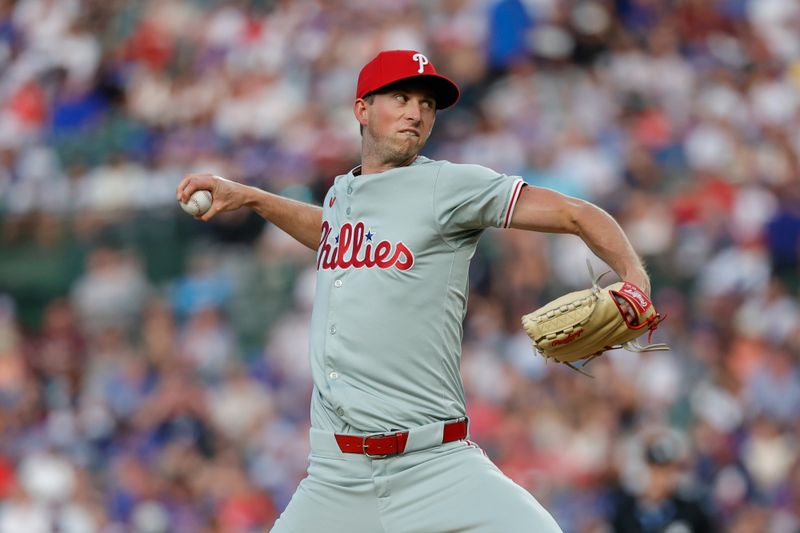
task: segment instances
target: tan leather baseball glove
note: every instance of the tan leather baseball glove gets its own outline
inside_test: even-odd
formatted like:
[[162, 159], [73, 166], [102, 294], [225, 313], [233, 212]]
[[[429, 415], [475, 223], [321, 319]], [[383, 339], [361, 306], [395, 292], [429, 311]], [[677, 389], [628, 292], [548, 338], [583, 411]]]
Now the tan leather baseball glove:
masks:
[[545, 357], [563, 363], [580, 372], [585, 373], [572, 363], [583, 361], [583, 366], [608, 349], [624, 348], [630, 351], [643, 352], [669, 349], [668, 345], [659, 343], [643, 346], [635, 340], [647, 331], [652, 332], [662, 319], [645, 293], [630, 282], [619, 282], [604, 288], [599, 287], [598, 282], [607, 272], [595, 278], [589, 264], [590, 275], [593, 279], [591, 288], [569, 293], [522, 317], [522, 325], [531, 339], [536, 350]]

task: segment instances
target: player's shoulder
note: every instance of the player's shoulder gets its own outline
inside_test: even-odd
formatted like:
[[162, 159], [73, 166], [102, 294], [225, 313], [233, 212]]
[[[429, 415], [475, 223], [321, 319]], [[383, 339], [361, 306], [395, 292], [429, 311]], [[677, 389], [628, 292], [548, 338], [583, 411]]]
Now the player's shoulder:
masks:
[[441, 160], [442, 165], [439, 173], [441, 178], [448, 179], [460, 179], [464, 180], [475, 179], [489, 179], [497, 177], [500, 173], [490, 168], [478, 164], [462, 163], [455, 163], [445, 160]]

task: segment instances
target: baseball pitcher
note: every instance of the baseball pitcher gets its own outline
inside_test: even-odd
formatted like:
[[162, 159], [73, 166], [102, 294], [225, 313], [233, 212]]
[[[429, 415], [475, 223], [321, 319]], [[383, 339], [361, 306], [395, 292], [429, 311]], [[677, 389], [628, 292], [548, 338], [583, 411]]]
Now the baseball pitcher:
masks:
[[576, 234], [625, 281], [649, 295], [649, 277], [620, 227], [607, 213], [592, 204], [548, 190], [525, 185], [521, 179], [480, 166], [431, 160], [419, 154], [433, 128], [437, 111], [451, 106], [460, 98], [457, 84], [438, 73], [426, 55], [414, 50], [383, 51], [363, 67], [358, 78], [353, 111], [363, 133], [361, 165], [336, 178], [321, 207], [300, 203], [209, 174], [186, 175], [177, 188], [178, 199], [185, 202], [197, 190], [212, 191], [212, 207], [198, 219], [208, 220], [221, 212], [248, 206], [316, 252], [317, 281], [309, 349], [314, 386], [311, 405], [310, 456], [308, 473], [272, 530], [277, 533], [341, 532], [345, 533], [558, 532], [561, 528], [529, 492], [509, 480], [470, 439], [460, 368], [462, 324], [466, 312], [469, 264], [484, 228], [496, 227]]

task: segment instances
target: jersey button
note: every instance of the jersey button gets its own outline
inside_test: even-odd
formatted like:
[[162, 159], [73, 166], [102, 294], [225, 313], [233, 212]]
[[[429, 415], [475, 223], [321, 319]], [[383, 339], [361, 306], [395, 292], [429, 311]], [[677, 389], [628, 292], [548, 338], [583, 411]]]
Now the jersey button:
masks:
[[350, 215], [351, 213], [351, 208], [349, 207], [347, 207], [346, 212], [347, 215]]
[[332, 325], [329, 330], [331, 335], [333, 335], [335, 334], [337, 330], [335, 325]]
[[353, 188], [352, 187], [348, 187], [347, 190], [347, 194], [350, 195], [352, 194], [353, 190]]
[[342, 280], [340, 279], [336, 279], [334, 283], [334, 286], [338, 288], [342, 286], [343, 284]]
[[340, 407], [336, 409], [336, 414], [340, 416], [343, 416], [344, 414], [344, 410]]
[[331, 380], [335, 380], [339, 378], [339, 374], [337, 372], [333, 371], [329, 373], [329, 377]]

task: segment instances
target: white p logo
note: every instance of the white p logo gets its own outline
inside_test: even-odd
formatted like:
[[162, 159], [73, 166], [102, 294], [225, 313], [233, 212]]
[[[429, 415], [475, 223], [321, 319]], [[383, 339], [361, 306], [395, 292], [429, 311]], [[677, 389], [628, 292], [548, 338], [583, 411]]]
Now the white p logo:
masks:
[[418, 72], [423, 74], [425, 65], [429, 64], [428, 58], [424, 55], [420, 53], [416, 53], [412, 56], [412, 60], [419, 62], [419, 67]]

